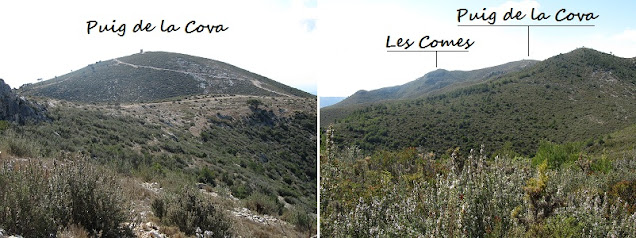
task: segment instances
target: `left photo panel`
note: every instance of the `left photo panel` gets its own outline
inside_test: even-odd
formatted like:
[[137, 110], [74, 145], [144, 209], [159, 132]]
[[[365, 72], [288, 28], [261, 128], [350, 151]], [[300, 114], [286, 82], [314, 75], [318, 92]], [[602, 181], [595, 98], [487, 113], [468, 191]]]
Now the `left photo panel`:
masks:
[[243, 1], [239, 3], [221, 1], [143, 2], [111, 1], [107, 3], [54, 2], [40, 1], [35, 3], [16, 3], [0, 8], [0, 26], [3, 42], [0, 46], [0, 165], [0, 236], [45, 237], [309, 237], [317, 235], [317, 89], [313, 69], [315, 52], [308, 45], [313, 44], [316, 25], [316, 1]]

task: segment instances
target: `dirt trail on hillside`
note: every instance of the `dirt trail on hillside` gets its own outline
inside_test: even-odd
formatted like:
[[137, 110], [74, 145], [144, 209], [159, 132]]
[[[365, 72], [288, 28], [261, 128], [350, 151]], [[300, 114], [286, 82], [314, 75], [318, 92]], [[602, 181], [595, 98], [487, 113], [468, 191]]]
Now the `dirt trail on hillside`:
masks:
[[[175, 72], [193, 76], [198, 80], [203, 81], [205, 80], [204, 76], [221, 79], [227, 79], [244, 80], [239, 78], [232, 78], [224, 76], [200, 73], [193, 73], [188, 71], [168, 69], [151, 66], [137, 65], [125, 62], [118, 59], [113, 60], [118, 64], [126, 65], [135, 68], [143, 68], [157, 70]], [[254, 86], [264, 90], [270, 92], [283, 96], [291, 97], [295, 97], [295, 96], [280, 92], [279, 92], [263, 87], [259, 81], [251, 79], [250, 81]]]

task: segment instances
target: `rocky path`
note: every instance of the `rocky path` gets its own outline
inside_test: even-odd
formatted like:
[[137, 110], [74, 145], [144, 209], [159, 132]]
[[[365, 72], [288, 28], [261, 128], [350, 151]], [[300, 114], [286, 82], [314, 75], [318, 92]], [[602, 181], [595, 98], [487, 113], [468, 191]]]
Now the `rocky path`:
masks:
[[[193, 73], [188, 71], [168, 69], [151, 66], [137, 65], [125, 62], [118, 59], [113, 60], [118, 64], [126, 65], [135, 68], [143, 68], [157, 70], [175, 72], [193, 76], [199, 81], [205, 81], [205, 77], [215, 78], [219, 79], [240, 80], [244, 80], [244, 79], [218, 75], [199, 73]], [[261, 85], [262, 83], [256, 80], [249, 80], [254, 86], [264, 90], [270, 92], [283, 96], [290, 97], [295, 97], [295, 96], [280, 92], [275, 91], [264, 87]]]

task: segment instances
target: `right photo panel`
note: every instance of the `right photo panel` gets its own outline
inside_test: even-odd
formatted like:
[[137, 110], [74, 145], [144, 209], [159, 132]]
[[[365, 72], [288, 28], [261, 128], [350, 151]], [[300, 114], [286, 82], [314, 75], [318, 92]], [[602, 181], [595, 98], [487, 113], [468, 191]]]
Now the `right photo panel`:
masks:
[[559, 1], [514, 0], [510, 1], [328, 1], [319, 2], [320, 17], [316, 30], [324, 57], [320, 58], [321, 71], [317, 69], [319, 105], [320, 160], [319, 165], [319, 233], [321, 237], [636, 237], [636, 22], [631, 11], [636, 6], [633, 2]]

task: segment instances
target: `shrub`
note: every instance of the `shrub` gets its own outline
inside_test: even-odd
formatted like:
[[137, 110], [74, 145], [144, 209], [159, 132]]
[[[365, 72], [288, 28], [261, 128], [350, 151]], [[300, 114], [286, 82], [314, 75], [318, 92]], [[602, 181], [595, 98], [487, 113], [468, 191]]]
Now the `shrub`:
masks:
[[[353, 155], [337, 151], [333, 154], [327, 154], [328, 160], [321, 160], [321, 235], [331, 237], [580, 237], [636, 237], [636, 218], [634, 206], [636, 186], [636, 162], [632, 153], [628, 158], [610, 161], [608, 172], [591, 174], [574, 166], [565, 166], [578, 152], [572, 149], [577, 145], [556, 145], [547, 143], [536, 158], [544, 158], [540, 163], [527, 158], [508, 158], [505, 154], [489, 160], [472, 152], [466, 157], [453, 153], [452, 157], [436, 161], [435, 176], [426, 179], [424, 169], [413, 170], [406, 164], [399, 163], [399, 153], [380, 153], [369, 158], [370, 166], [359, 166], [359, 162], [367, 160], [363, 155]], [[559, 161], [558, 157], [545, 155], [565, 155], [556, 169], [548, 169], [550, 162]]]
[[120, 233], [118, 227], [125, 219], [125, 210], [121, 203], [123, 197], [121, 193], [121, 189], [115, 176], [112, 172], [97, 169], [83, 162], [79, 162], [74, 166], [66, 166], [62, 167], [63, 178], [57, 186], [69, 194], [70, 220], [81, 225], [93, 235], [99, 233], [103, 236], [111, 237], [117, 237]]
[[[177, 226], [180, 230], [188, 235], [194, 235], [198, 227], [203, 231], [213, 231], [213, 237], [222, 237], [231, 236], [230, 225], [229, 220], [221, 210], [208, 199], [203, 197], [201, 193], [193, 188], [189, 187], [173, 196], [165, 198], [165, 204], [161, 206], [165, 208], [165, 215], [162, 215], [161, 221], [165, 224]], [[154, 201], [153, 204], [157, 204], [163, 203], [163, 201], [159, 202]], [[154, 214], [158, 214], [156, 213], [162, 209], [157, 209]], [[153, 210], [160, 207], [155, 205]]]
[[630, 206], [630, 212], [636, 212], [636, 180], [632, 181], [623, 180], [619, 182], [612, 185], [609, 189], [608, 194], [613, 197], [620, 197], [624, 201]]
[[158, 199], [153, 200], [151, 204], [151, 207], [154, 214], [157, 218], [161, 219], [165, 216], [166, 212], [164, 200], [161, 198], [156, 198]]
[[39, 156], [40, 152], [40, 148], [32, 141], [24, 139], [20, 137], [15, 137], [13, 138], [8, 138], [6, 142], [7, 149], [7, 153], [19, 157], [34, 157]]
[[263, 104], [260, 100], [256, 99], [248, 99], [247, 102], [246, 102], [249, 107], [254, 110], [258, 109], [258, 106], [263, 105]]
[[204, 183], [209, 184], [214, 187], [216, 184], [214, 173], [206, 167], [205, 167], [199, 171], [198, 180], [200, 183]]
[[21, 165], [9, 162], [5, 162], [0, 169], [0, 202], [1, 206], [0, 213], [0, 226], [11, 234], [19, 234], [28, 237], [47, 237], [56, 232], [57, 228], [55, 221], [54, 214], [50, 211], [51, 205], [48, 201], [54, 191], [47, 189], [49, 182], [45, 177], [44, 172], [38, 164]]
[[23, 163], [6, 163], [0, 167], [0, 204], [4, 205], [0, 212], [0, 226], [6, 229], [11, 233], [20, 234], [27, 237], [48, 237], [55, 233], [62, 228], [75, 224], [83, 227], [92, 236], [99, 234], [104, 237], [122, 237], [130, 234], [119, 225], [126, 219], [123, 197], [117, 180], [113, 173], [104, 169], [93, 166], [85, 162], [78, 161], [61, 164], [54, 163], [53, 168], [48, 168], [41, 163], [30, 161]]
[[601, 156], [601, 158], [597, 159], [592, 162], [590, 166], [592, 171], [604, 173], [607, 173], [611, 171], [612, 167], [612, 161], [605, 156]]
[[546, 141], [541, 141], [538, 149], [532, 161], [534, 165], [538, 165], [546, 161], [549, 168], [552, 169], [556, 169], [560, 168], [563, 164], [567, 163], [571, 163], [575, 161], [579, 158], [580, 144], [578, 143], [569, 143], [561, 145]]
[[258, 193], [252, 193], [246, 200], [246, 207], [251, 210], [259, 213], [260, 214], [264, 214], [275, 215], [279, 214], [282, 210], [283, 205], [274, 197], [265, 195], [257, 192]]
[[234, 183], [231, 187], [230, 189], [233, 196], [240, 199], [244, 199], [248, 197], [252, 192], [252, 188], [250, 186], [240, 183]]
[[0, 120], [0, 132], [1, 132], [7, 129], [8, 127], [9, 129], [9, 122], [5, 120]]
[[314, 219], [305, 211], [298, 209], [290, 209], [285, 215], [285, 220], [295, 225], [295, 227], [298, 231], [305, 232], [312, 230], [315, 226], [315, 219]]
[[567, 217], [561, 215], [552, 217], [546, 221], [545, 227], [543, 231], [544, 231], [543, 237], [583, 237], [583, 227], [580, 225], [575, 217]]

